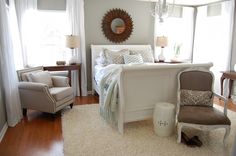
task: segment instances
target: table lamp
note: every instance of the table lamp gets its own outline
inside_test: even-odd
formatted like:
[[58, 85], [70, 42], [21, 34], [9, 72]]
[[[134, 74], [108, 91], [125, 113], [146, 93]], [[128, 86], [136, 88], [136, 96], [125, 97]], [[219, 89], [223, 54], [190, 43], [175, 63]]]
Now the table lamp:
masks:
[[161, 52], [159, 56], [158, 57], [158, 61], [160, 62], [164, 62], [165, 60], [165, 58], [163, 52], [164, 46], [165, 48], [168, 44], [168, 40], [167, 37], [163, 36], [158, 36], [156, 41], [156, 45], [157, 47], [161, 47]]
[[[79, 36], [75, 35], [66, 35], [66, 47], [70, 48], [70, 50], [71, 48], [73, 52], [73, 49], [78, 48], [79, 48]], [[78, 58], [77, 60], [76, 56], [72, 56], [72, 57], [69, 62], [69, 64], [74, 64], [78, 63]]]

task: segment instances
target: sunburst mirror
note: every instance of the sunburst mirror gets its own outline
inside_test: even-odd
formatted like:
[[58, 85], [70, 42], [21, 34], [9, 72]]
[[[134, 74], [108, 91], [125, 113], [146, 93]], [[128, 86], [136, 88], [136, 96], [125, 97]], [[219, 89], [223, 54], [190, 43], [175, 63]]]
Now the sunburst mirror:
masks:
[[119, 43], [123, 42], [129, 38], [133, 30], [133, 23], [132, 19], [128, 13], [121, 9], [116, 8], [109, 10], [104, 16], [102, 22], [102, 30], [106, 38], [112, 42]]

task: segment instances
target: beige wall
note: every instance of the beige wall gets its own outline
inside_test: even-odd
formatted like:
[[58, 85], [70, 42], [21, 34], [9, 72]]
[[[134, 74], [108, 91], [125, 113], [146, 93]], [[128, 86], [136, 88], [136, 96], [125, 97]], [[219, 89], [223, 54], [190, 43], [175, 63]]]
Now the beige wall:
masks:
[[66, 10], [66, 0], [37, 0], [38, 9], [41, 10]]
[[91, 90], [91, 57], [90, 44], [116, 44], [109, 41], [104, 35], [102, 31], [101, 26], [102, 19], [106, 12], [110, 9], [115, 8], [119, 8], [124, 10], [129, 13], [133, 21], [134, 28], [132, 33], [129, 39], [120, 44], [149, 44], [153, 45], [154, 23], [154, 18], [151, 16], [150, 11], [153, 7], [152, 3], [148, 2], [142, 2], [134, 0], [85, 0], [85, 31], [86, 43], [87, 61], [87, 65], [88, 71], [87, 69], [88, 83], [88, 90]]

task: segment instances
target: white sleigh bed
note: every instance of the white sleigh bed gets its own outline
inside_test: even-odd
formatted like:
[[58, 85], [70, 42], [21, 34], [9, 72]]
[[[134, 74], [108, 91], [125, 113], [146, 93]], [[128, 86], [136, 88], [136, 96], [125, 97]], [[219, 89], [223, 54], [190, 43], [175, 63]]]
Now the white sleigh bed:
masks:
[[[147, 64], [127, 65], [122, 66], [122, 69], [118, 79], [119, 93], [117, 116], [118, 120], [118, 128], [119, 132], [123, 134], [124, 130], [124, 124], [128, 122], [143, 120], [153, 117], [153, 111], [154, 105], [158, 102], [169, 102], [175, 104], [177, 99], [177, 74], [181, 71], [190, 68], [204, 69], [208, 70], [214, 65], [211, 63], [198, 64], [184, 63], [175, 64], [157, 63], [145, 63]], [[96, 91], [99, 95], [99, 88], [94, 80], [95, 72], [94, 68], [96, 64], [95, 60], [103, 49], [104, 48], [115, 50], [128, 49], [136, 50], [140, 50], [151, 49], [151, 45], [91, 45], [92, 57], [92, 79], [93, 91]]]

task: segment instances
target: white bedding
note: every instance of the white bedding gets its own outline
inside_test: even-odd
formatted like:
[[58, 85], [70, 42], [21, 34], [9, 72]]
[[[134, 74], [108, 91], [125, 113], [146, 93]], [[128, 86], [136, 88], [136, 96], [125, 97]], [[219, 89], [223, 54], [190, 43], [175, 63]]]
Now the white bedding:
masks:
[[111, 64], [106, 66], [100, 65], [95, 65], [94, 70], [94, 78], [96, 85], [98, 85], [99, 88], [99, 84], [104, 75], [109, 71], [116, 66], [139, 66], [139, 67], [145, 65], [143, 66], [150, 65], [154, 65], [151, 63], [137, 63], [135, 64], [122, 64], [124, 65], [118, 64]]
[[100, 65], [96, 65], [94, 68], [94, 74], [95, 72], [94, 77], [94, 79], [97, 86], [100, 82], [101, 80], [101, 79], [104, 74], [103, 75], [104, 71], [103, 73], [105, 66]]

